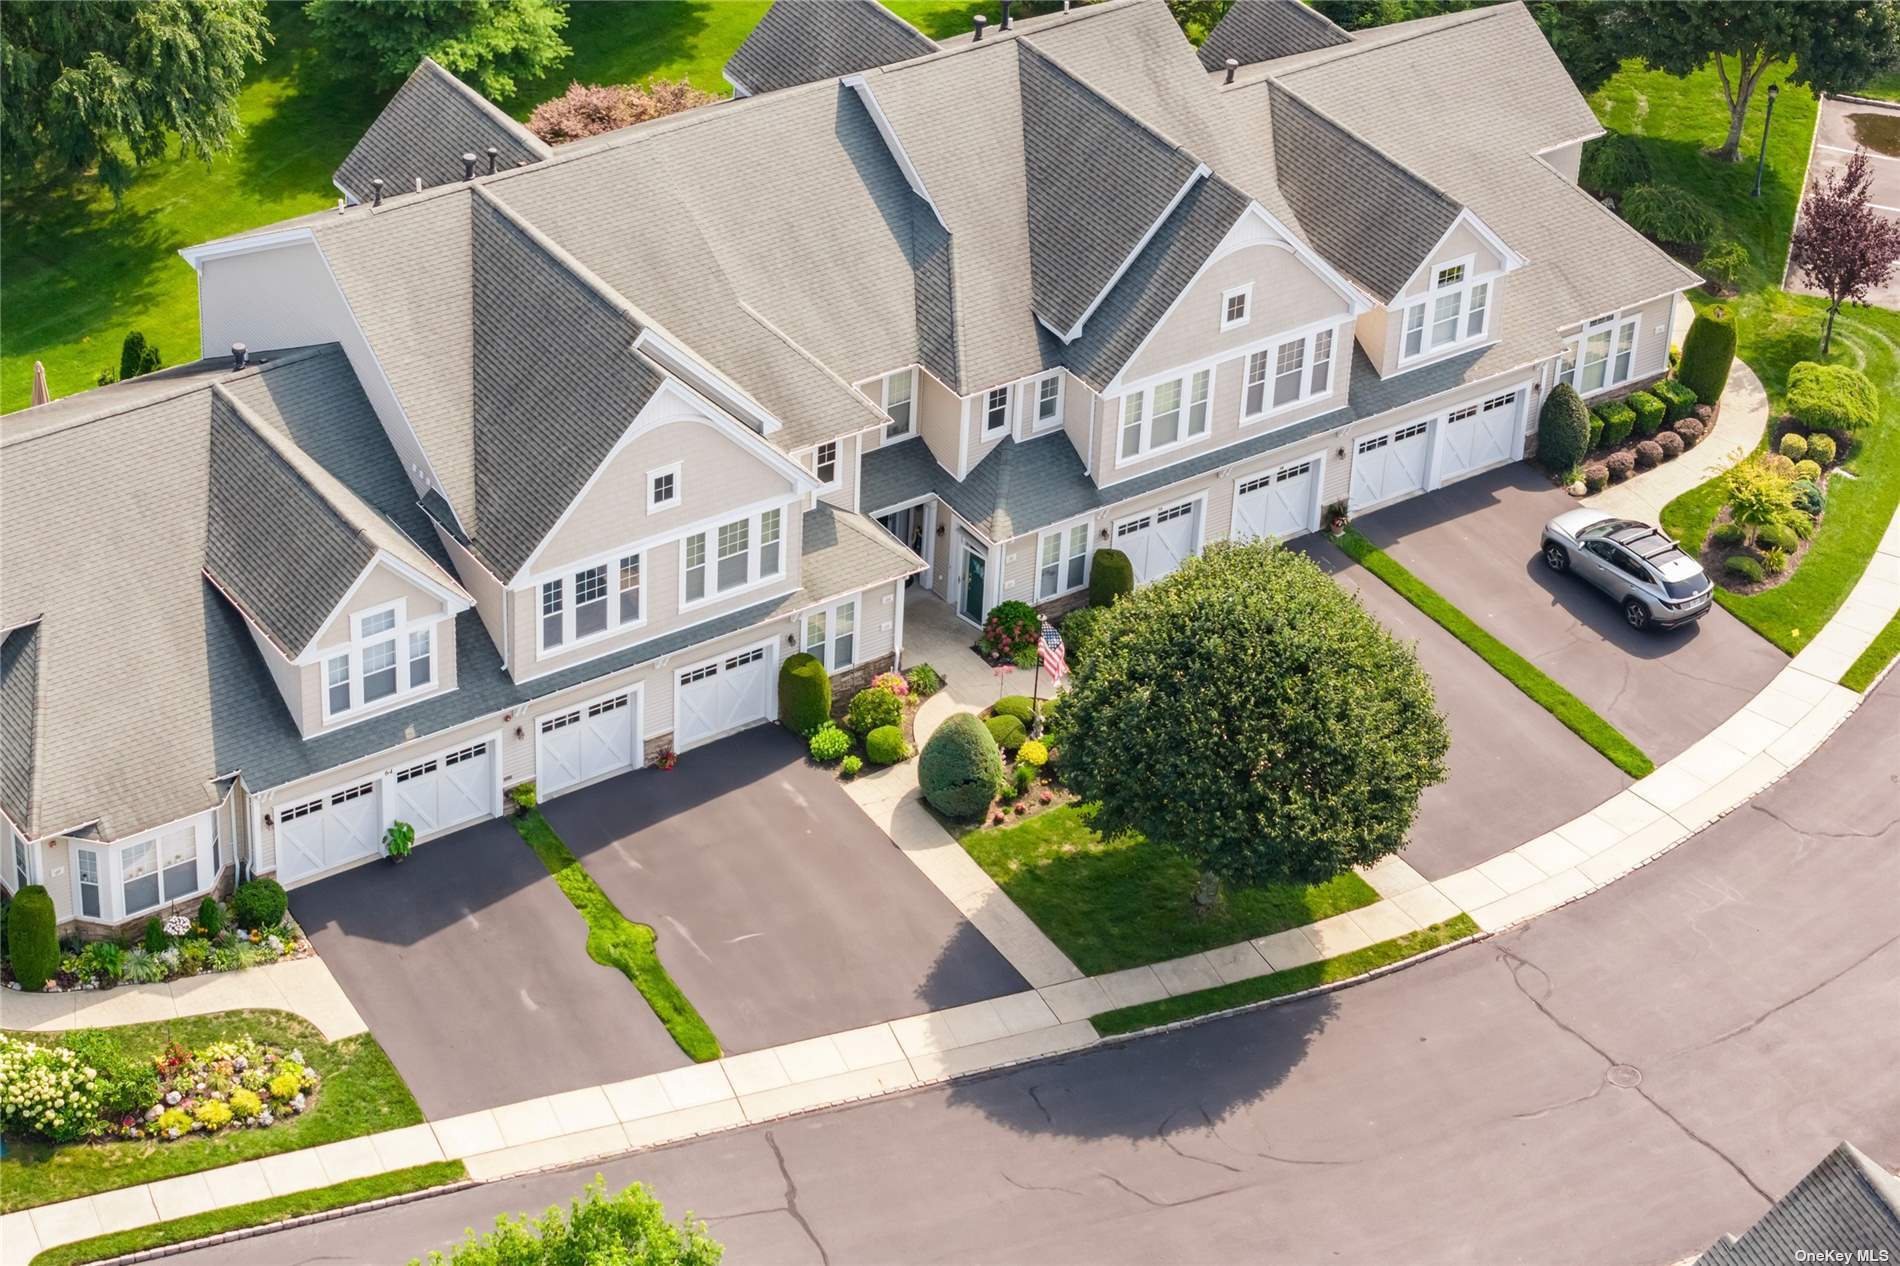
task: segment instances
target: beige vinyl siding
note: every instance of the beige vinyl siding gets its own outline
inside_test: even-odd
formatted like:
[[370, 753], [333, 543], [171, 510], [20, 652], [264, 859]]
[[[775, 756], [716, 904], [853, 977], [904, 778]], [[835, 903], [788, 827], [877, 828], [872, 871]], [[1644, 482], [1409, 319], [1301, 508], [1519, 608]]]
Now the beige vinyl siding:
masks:
[[505, 587], [472, 554], [438, 525], [437, 537], [449, 555], [462, 586], [474, 599], [477, 612], [493, 643], [501, 651], [504, 661], [508, 656], [506, 637]]
[[[537, 573], [544, 573], [695, 522], [717, 518], [734, 509], [788, 494], [792, 487], [785, 475], [769, 466], [757, 455], [706, 423], [682, 420], [663, 424], [632, 441], [614, 455], [539, 552], [531, 567]], [[679, 462], [679, 504], [647, 514], [647, 475]]]
[[902, 581], [862, 590], [858, 597], [856, 662], [862, 664], [892, 653], [895, 647], [897, 606], [902, 600]]
[[1469, 275], [1477, 276], [1498, 271], [1503, 265], [1503, 259], [1490, 244], [1467, 223], [1459, 223], [1427, 264], [1416, 272], [1401, 291], [1397, 302], [1415, 298], [1430, 291], [1432, 278], [1438, 268], [1469, 256], [1473, 259]]
[[[1257, 344], [1272, 331], [1300, 328], [1333, 317], [1345, 320], [1351, 305], [1286, 247], [1265, 242], [1238, 247], [1216, 257], [1183, 294], [1134, 359], [1119, 374], [1121, 381], [1147, 380], [1185, 365]], [[1247, 322], [1224, 332], [1221, 328], [1223, 293], [1244, 284], [1253, 286]]]
[[1354, 329], [1354, 341], [1382, 376], [1388, 373], [1396, 362], [1397, 350], [1397, 332], [1403, 324], [1389, 309], [1381, 306], [1374, 306], [1358, 316]]
[[1581, 140], [1544, 152], [1541, 156], [1549, 165], [1573, 185], [1577, 183], [1579, 178], [1581, 152], [1584, 142]]
[[312, 729], [321, 726], [321, 712], [309, 710], [318, 704], [310, 685], [314, 678], [311, 670], [292, 664], [273, 644], [246, 621], [246, 628], [266, 665], [300, 734], [308, 737]]
[[918, 373], [917, 430], [932, 454], [946, 470], [957, 471], [959, 467], [959, 440], [963, 423], [963, 400], [928, 373]]
[[1063, 405], [1063, 429], [1079, 457], [1089, 469], [1093, 471], [1093, 454], [1092, 450], [1098, 397], [1090, 388], [1073, 376], [1066, 376]]
[[350, 643], [353, 618], [358, 614], [395, 601], [404, 602], [403, 622], [443, 613], [447, 606], [438, 596], [382, 563], [374, 563], [368, 570], [344, 608], [312, 642], [312, 648], [322, 650]]
[[[821, 490], [818, 495], [819, 500], [848, 511], [857, 510], [859, 465], [858, 452], [862, 437], [857, 434], [837, 437], [838, 453], [837, 487], [827, 490]], [[817, 447], [800, 452], [796, 457], [801, 466], [816, 477]]]

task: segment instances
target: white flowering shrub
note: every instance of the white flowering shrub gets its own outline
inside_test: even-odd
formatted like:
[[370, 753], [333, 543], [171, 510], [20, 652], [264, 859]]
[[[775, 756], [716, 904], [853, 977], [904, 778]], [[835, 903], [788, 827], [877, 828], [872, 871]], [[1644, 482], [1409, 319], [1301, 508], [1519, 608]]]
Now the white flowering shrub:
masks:
[[88, 1137], [97, 1130], [101, 1105], [101, 1093], [95, 1069], [82, 1063], [76, 1053], [60, 1047], [42, 1046], [0, 1034], [0, 1123], [8, 1132], [41, 1137], [56, 1142], [69, 1142]]

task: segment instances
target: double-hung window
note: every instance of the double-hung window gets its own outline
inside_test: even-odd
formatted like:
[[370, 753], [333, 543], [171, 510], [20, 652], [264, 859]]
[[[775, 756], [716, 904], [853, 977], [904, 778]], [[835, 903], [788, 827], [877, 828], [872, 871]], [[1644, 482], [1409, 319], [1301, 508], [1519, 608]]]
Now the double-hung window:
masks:
[[436, 621], [427, 619], [404, 623], [404, 604], [399, 602], [353, 616], [350, 645], [325, 657], [321, 665], [325, 719], [330, 720], [401, 697], [430, 685], [433, 680], [433, 649]]
[[75, 910], [80, 918], [113, 923], [197, 898], [218, 880], [218, 845], [214, 815], [207, 814], [162, 831], [116, 845], [74, 844], [72, 886]]
[[1006, 430], [1008, 425], [1011, 392], [1009, 385], [990, 389], [983, 397], [983, 421], [982, 432], [984, 439], [992, 438]]
[[432, 678], [432, 637], [429, 630], [410, 630], [407, 636], [409, 681], [412, 689], [429, 684]]
[[1330, 391], [1335, 332], [1330, 327], [1304, 334], [1252, 352], [1248, 357], [1242, 391], [1241, 411], [1243, 420], [1253, 420], [1324, 396]]
[[820, 444], [814, 452], [813, 471], [819, 483], [827, 487], [835, 487], [839, 479], [839, 442], [834, 440]]
[[620, 624], [638, 624], [642, 618], [641, 555], [635, 554], [622, 557], [618, 563], [618, 613]]
[[716, 531], [717, 545], [716, 587], [721, 592], [742, 587], [750, 581], [750, 520], [742, 519], [720, 525]]
[[1637, 332], [1640, 316], [1621, 317], [1612, 314], [1592, 320], [1583, 331], [1566, 341], [1557, 372], [1557, 381], [1570, 383], [1579, 394], [1588, 395], [1628, 382], [1634, 375]]
[[849, 668], [855, 661], [855, 635], [857, 599], [851, 598], [828, 607], [814, 609], [806, 614], [804, 632], [804, 650], [818, 659], [833, 673]]
[[583, 568], [574, 575], [574, 608], [573, 623], [575, 638], [579, 640], [594, 636], [606, 630], [609, 622], [609, 601], [606, 563]]
[[119, 858], [121, 878], [120, 890], [123, 913], [128, 916], [157, 907], [161, 902], [157, 841], [149, 838], [121, 849]]
[[1208, 432], [1212, 368], [1203, 368], [1183, 377], [1163, 380], [1123, 397], [1120, 458], [1124, 461], [1203, 438]]
[[915, 368], [907, 368], [886, 376], [882, 381], [882, 406], [888, 418], [885, 433], [887, 438], [896, 438], [909, 435], [913, 432], [916, 373]]
[[582, 566], [567, 574], [541, 583], [540, 590], [540, 648], [543, 653], [608, 636], [615, 631], [640, 624], [643, 619], [641, 591], [642, 554], [631, 554]]
[[1494, 279], [1475, 275], [1470, 259], [1435, 267], [1427, 294], [1403, 307], [1400, 361], [1419, 358], [1482, 339], [1487, 334]]
[[1053, 372], [1036, 382], [1036, 402], [1033, 429], [1040, 431], [1060, 423], [1062, 410], [1062, 374]]
[[1090, 524], [1086, 521], [1043, 533], [1039, 538], [1038, 558], [1037, 601], [1044, 601], [1081, 588], [1087, 582]]
[[[772, 508], [722, 524], [711, 530], [688, 535], [682, 542], [682, 605], [690, 605], [780, 577], [783, 573], [783, 509]], [[712, 554], [709, 577], [708, 551]]]

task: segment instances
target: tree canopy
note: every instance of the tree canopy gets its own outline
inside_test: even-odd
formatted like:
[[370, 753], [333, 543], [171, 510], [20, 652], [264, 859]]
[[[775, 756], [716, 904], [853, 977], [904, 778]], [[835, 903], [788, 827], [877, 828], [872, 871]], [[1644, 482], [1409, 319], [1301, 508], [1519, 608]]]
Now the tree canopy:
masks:
[[9, 179], [94, 172], [116, 200], [132, 182], [139, 167], [165, 154], [168, 136], [176, 135], [180, 152], [207, 160], [227, 148], [240, 127], [236, 104], [248, 65], [261, 60], [269, 36], [263, 0], [10, 0], [0, 7], [0, 75], [6, 83], [0, 98], [0, 165]]
[[1417, 657], [1305, 557], [1269, 542], [1217, 543], [1167, 578], [1101, 609], [1091, 654], [1075, 666], [1071, 685], [1056, 702], [1054, 726], [1062, 776], [1080, 796], [1100, 803], [1095, 825], [1106, 836], [1132, 829], [1181, 849], [1209, 875], [1235, 883], [1320, 882], [1402, 848], [1423, 790], [1444, 778], [1448, 735]]
[[572, 51], [559, 36], [568, 21], [566, 5], [558, 0], [306, 0], [305, 12], [342, 61], [367, 66], [374, 77], [385, 84], [400, 82], [427, 56], [495, 101], [512, 97], [519, 79], [532, 79], [549, 71]]
[[1827, 294], [1830, 306], [1819, 349], [1825, 355], [1829, 349], [1835, 318], [1843, 301], [1865, 302], [1871, 289], [1884, 285], [1900, 256], [1900, 226], [1874, 209], [1871, 200], [1872, 164], [1865, 150], [1858, 147], [1844, 166], [1825, 173], [1806, 196], [1791, 243], [1791, 261], [1809, 285]]

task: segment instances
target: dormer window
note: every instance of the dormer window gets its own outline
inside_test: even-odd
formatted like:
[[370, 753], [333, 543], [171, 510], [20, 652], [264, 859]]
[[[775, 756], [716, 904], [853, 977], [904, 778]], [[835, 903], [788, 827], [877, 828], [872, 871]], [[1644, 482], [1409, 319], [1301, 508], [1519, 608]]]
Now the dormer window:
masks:
[[1247, 324], [1250, 319], [1252, 284], [1245, 285], [1224, 291], [1222, 299], [1221, 330], [1226, 331]]
[[839, 445], [837, 441], [827, 441], [816, 448], [814, 456], [814, 473], [819, 482], [826, 487], [834, 487], [838, 482], [838, 463]]
[[1037, 382], [1036, 410], [1033, 428], [1039, 431], [1060, 423], [1062, 410], [1062, 376], [1059, 372], [1045, 376]]
[[989, 390], [984, 397], [984, 415], [983, 434], [985, 438], [990, 438], [1004, 431], [1008, 424], [1010, 390], [1007, 385]]
[[680, 504], [682, 463], [675, 463], [648, 473], [648, 513], [674, 508]]
[[1466, 260], [1435, 268], [1429, 293], [1404, 307], [1400, 361], [1433, 355], [1483, 338], [1488, 332], [1488, 319], [1493, 278], [1474, 276], [1470, 260]]
[[325, 721], [425, 690], [433, 682], [433, 650], [436, 622], [431, 618], [405, 624], [403, 602], [397, 602], [353, 617], [351, 646], [324, 659], [322, 668]]

